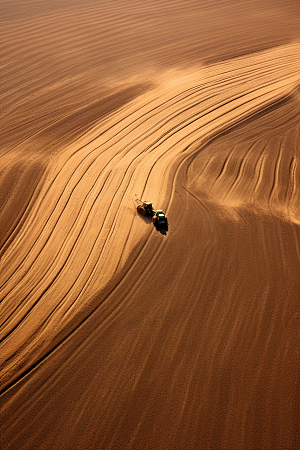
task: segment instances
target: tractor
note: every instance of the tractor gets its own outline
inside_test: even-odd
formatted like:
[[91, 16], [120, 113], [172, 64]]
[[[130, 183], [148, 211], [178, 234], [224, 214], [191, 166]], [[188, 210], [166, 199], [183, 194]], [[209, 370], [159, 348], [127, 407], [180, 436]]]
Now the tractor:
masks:
[[157, 210], [152, 219], [153, 223], [155, 226], [156, 227], [163, 227], [167, 228], [168, 227], [168, 223], [167, 218], [162, 210]]
[[148, 216], [152, 217], [152, 221], [155, 227], [163, 227], [167, 229], [168, 229], [168, 223], [167, 218], [162, 210], [158, 210], [156, 211], [153, 207], [153, 206], [152, 202], [148, 202], [137, 199], [136, 201], [140, 202], [140, 203], [137, 207], [137, 212], [140, 214], [144, 216]]

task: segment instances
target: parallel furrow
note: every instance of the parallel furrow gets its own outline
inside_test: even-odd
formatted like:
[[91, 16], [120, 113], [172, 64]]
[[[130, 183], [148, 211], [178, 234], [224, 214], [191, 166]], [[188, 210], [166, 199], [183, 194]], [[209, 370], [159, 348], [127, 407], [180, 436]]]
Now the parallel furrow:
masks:
[[[167, 76], [146, 92], [117, 109], [72, 143], [64, 148], [55, 160], [50, 160], [39, 195], [15, 238], [3, 255], [1, 281], [4, 312], [2, 318], [2, 352], [4, 385], [19, 375], [32, 363], [32, 359], [38, 360], [51, 350], [51, 329], [61, 329], [60, 339], [67, 335], [78, 320], [82, 320], [105, 299], [98, 295], [108, 284], [112, 277], [118, 277], [130, 253], [138, 243], [140, 249], [149, 238], [149, 229], [136, 220], [132, 200], [134, 196], [149, 198], [167, 210], [175, 177], [182, 163], [202, 149], [207, 141], [288, 95], [296, 88], [298, 80], [294, 59], [295, 47], [291, 46], [290, 53], [279, 49], [260, 55], [241, 58], [200, 70], [178, 74], [170, 81]], [[231, 182], [221, 197], [225, 203], [233, 195], [237, 197], [241, 184], [251, 191], [251, 201], [255, 203], [256, 193], [260, 193], [266, 162], [264, 150], [253, 160], [256, 147], [253, 143], [238, 156], [237, 146], [229, 149], [221, 166], [215, 166], [211, 196], [216, 195], [230, 172]], [[268, 189], [270, 208], [278, 201], [281, 164], [281, 149], [274, 170], [274, 184]], [[290, 164], [290, 188], [288, 198], [293, 199], [296, 188], [296, 158]], [[210, 156], [201, 170], [198, 180], [210, 173], [216, 161]], [[22, 148], [26, 143], [26, 139], [14, 149], [16, 161]], [[178, 334], [186, 333], [185, 323], [178, 326]], [[219, 350], [216, 346], [212, 360], [214, 364]], [[38, 129], [29, 139], [37, 137], [42, 129]], [[192, 309], [186, 319], [187, 324], [193, 314]], [[39, 332], [34, 326], [38, 316]], [[142, 258], [143, 251], [139, 250], [137, 258]], [[216, 335], [216, 342], [223, 338]], [[235, 328], [233, 334], [239, 334]]]

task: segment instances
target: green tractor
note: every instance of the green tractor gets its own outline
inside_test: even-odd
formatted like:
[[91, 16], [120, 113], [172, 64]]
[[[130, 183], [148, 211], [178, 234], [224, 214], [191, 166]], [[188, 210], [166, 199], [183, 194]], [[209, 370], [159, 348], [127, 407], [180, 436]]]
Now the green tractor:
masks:
[[168, 227], [168, 223], [167, 218], [162, 210], [157, 210], [152, 219], [153, 223], [155, 226], [156, 227], [163, 227], [167, 228]]

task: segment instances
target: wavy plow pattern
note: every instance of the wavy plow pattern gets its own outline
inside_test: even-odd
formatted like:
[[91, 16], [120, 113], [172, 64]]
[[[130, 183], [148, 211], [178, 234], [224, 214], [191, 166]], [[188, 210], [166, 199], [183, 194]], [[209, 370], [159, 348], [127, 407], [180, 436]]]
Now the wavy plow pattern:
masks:
[[[11, 383], [52, 348], [71, 331], [76, 323], [90, 313], [96, 306], [91, 300], [122, 270], [130, 253], [137, 244], [141, 250], [149, 233], [147, 226], [142, 226], [136, 215], [132, 200], [136, 198], [149, 198], [167, 210], [172, 197], [172, 188], [178, 169], [189, 157], [197, 154], [210, 139], [294, 93], [299, 79], [295, 63], [298, 47], [292, 45], [248, 57], [243, 57], [189, 73], [168, 73], [158, 86], [138, 97], [101, 121], [98, 125], [67, 148], [50, 163], [40, 183], [37, 196], [16, 236], [2, 256], [1, 285], [2, 308], [1, 321], [1, 350], [3, 386]], [[193, 180], [204, 192], [209, 190], [211, 198], [224, 204], [257, 203], [272, 211], [283, 210], [288, 217], [299, 221], [299, 192], [297, 185], [299, 178], [299, 150], [292, 148], [288, 153], [284, 150], [289, 144], [289, 131], [280, 138], [258, 145], [254, 142], [240, 149], [236, 145], [224, 152], [224, 163], [220, 166], [210, 159], [199, 177]], [[272, 164], [268, 162], [269, 152], [277, 152], [277, 160]], [[289, 174], [288, 184], [281, 182], [287, 170]]]
[[[191, 184], [195, 190], [204, 193], [213, 201], [225, 207], [234, 208], [246, 208], [250, 207], [265, 213], [271, 213], [285, 219], [299, 223], [299, 191], [296, 186], [299, 175], [299, 147], [297, 143], [297, 137], [299, 133], [298, 116], [299, 112], [298, 101], [297, 95], [290, 106], [283, 109], [284, 118], [278, 126], [275, 136], [266, 131], [267, 117], [272, 116], [272, 112], [266, 113], [262, 126], [258, 126], [256, 135], [246, 142], [241, 142], [240, 136], [232, 134], [230, 144], [226, 143], [226, 148], [220, 144], [209, 146], [210, 160], [201, 174], [194, 172], [192, 176]], [[209, 158], [204, 151], [200, 159], [204, 160]]]

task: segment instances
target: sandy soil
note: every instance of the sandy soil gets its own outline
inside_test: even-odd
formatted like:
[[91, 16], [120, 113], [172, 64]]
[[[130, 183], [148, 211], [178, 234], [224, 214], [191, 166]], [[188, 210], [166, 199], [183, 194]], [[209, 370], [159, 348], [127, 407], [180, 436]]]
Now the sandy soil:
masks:
[[[178, 1], [84, 1], [0, 0], [1, 45], [1, 176], [0, 180], [1, 310], [0, 328], [1, 400], [0, 445], [5, 450], [172, 449], [284, 450], [300, 448], [299, 423], [300, 177], [300, 114], [299, 91], [300, 9], [296, 1]], [[167, 211], [169, 231], [157, 230], [150, 221], [137, 215], [136, 204], [140, 197]]]

